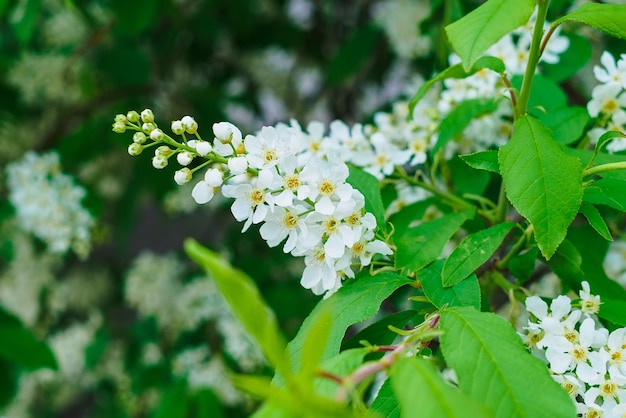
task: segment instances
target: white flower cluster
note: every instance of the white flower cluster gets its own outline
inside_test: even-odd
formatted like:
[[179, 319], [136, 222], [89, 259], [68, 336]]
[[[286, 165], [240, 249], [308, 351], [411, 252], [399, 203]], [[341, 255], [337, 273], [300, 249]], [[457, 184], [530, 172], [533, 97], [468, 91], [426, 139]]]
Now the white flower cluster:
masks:
[[626, 242], [622, 239], [616, 239], [609, 244], [609, 248], [604, 260], [603, 266], [606, 273], [610, 278], [616, 281], [622, 286], [626, 287]]
[[[147, 147], [160, 144], [156, 149], [153, 164], [155, 168], [163, 168], [174, 155], [183, 168], [175, 172], [174, 179], [180, 186], [189, 182], [194, 172], [204, 170], [204, 176], [193, 188], [192, 195], [198, 204], [208, 203], [220, 188], [223, 195], [234, 200], [230, 210], [237, 221], [244, 222], [243, 232], [253, 224], [261, 224], [260, 233], [272, 248], [285, 241], [282, 250], [295, 256], [304, 257], [306, 266], [301, 282], [304, 287], [320, 294], [333, 291], [340, 287], [342, 276], [355, 277], [351, 265], [354, 259], [359, 259], [361, 267], [369, 265], [374, 254], [391, 254], [390, 248], [375, 236], [376, 220], [370, 212], [366, 214], [364, 196], [345, 181], [350, 173], [345, 161], [353, 162], [380, 176], [392, 173], [395, 164], [403, 164], [411, 158], [410, 151], [398, 149], [379, 132], [374, 132], [370, 138], [366, 137], [362, 124], [351, 128], [339, 121], [331, 123], [329, 135], [325, 135], [325, 126], [319, 122], [312, 122], [305, 131], [294, 121], [291, 125], [279, 124], [275, 127], [264, 127], [255, 135], [242, 136], [241, 131], [231, 123], [221, 122], [213, 125], [214, 141], [205, 141], [199, 136], [197, 123], [189, 115], [171, 124], [173, 133], [184, 137], [181, 144], [165, 134], [156, 126], [151, 110], [144, 110], [140, 116], [135, 112], [117, 116], [113, 128], [115, 132], [123, 132], [128, 128], [137, 130], [128, 153], [137, 154]], [[187, 167], [198, 157], [207, 160], [191, 170]], [[195, 139], [187, 140], [186, 134], [195, 135]], [[144, 145], [148, 136], [154, 142]]]
[[590, 285], [584, 281], [579, 296], [580, 300], [575, 303], [568, 297], [562, 295], [552, 300], [549, 306], [544, 300], [537, 296], [527, 297], [525, 306], [530, 314], [529, 322], [521, 334], [523, 340], [535, 355], [545, 361], [553, 378], [566, 389], [576, 406], [579, 416], [623, 417], [626, 412], [626, 328], [620, 328], [610, 332], [601, 326], [595, 316], [600, 310], [600, 296], [590, 294]]
[[19, 226], [44, 241], [51, 253], [63, 253], [71, 249], [80, 256], [86, 256], [90, 248], [90, 228], [94, 225], [94, 220], [88, 211], [81, 206], [81, 201], [86, 194], [85, 189], [75, 183], [71, 177], [60, 172], [59, 155], [53, 152], [40, 155], [30, 151], [19, 161], [13, 162], [7, 166], [7, 181], [9, 189], [9, 200], [15, 208]]
[[[592, 89], [591, 99], [587, 105], [587, 109], [591, 117], [597, 118], [597, 127], [588, 132], [594, 144], [601, 135], [610, 130], [626, 131], [626, 54], [622, 54], [618, 62], [608, 51], [604, 51], [600, 61], [602, 66], [594, 66], [594, 76], [601, 83]], [[626, 138], [615, 138], [605, 148], [610, 152], [618, 152], [626, 149]]]

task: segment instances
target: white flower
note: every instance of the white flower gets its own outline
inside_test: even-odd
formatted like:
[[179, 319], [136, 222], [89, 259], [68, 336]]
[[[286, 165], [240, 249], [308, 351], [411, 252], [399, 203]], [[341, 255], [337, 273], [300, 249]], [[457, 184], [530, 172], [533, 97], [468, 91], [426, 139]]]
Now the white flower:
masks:
[[349, 174], [348, 167], [340, 160], [329, 162], [317, 159], [312, 161], [302, 170], [300, 178], [311, 184], [311, 189], [309, 194], [309, 198], [315, 201], [315, 211], [324, 215], [332, 215], [335, 211], [336, 207], [339, 202], [347, 202], [351, 199], [353, 187], [345, 182]]
[[174, 179], [177, 184], [182, 186], [183, 185], [187, 183], [191, 180], [192, 176], [191, 170], [188, 169], [190, 168], [184, 167], [183, 169], [176, 171], [174, 175]]
[[228, 160], [228, 167], [232, 174], [237, 175], [244, 174], [248, 168], [248, 159], [244, 156], [239, 157], [233, 157]]
[[181, 135], [184, 133], [185, 129], [184, 125], [183, 124], [180, 120], [175, 120], [177, 121], [172, 121], [171, 125], [171, 129], [173, 133], [177, 135]]
[[177, 154], [177, 160], [180, 165], [185, 166], [189, 165], [193, 160], [193, 156], [190, 152], [186, 151], [182, 151]]
[[287, 131], [280, 131], [272, 127], [263, 127], [260, 133], [256, 136], [249, 135], [245, 138], [244, 143], [247, 152], [246, 156], [251, 167], [258, 169], [275, 166], [284, 155], [290, 154], [290, 150], [289, 146], [290, 140], [290, 136], [286, 136]]
[[616, 88], [614, 84], [603, 84], [595, 87], [592, 91], [592, 98], [586, 106], [591, 117], [596, 117], [600, 114], [611, 115], [624, 113], [623, 107], [626, 107], [626, 94], [619, 94], [620, 90]]
[[588, 314], [597, 314], [600, 309], [600, 296], [590, 294], [590, 287], [588, 281], [583, 281], [581, 284], [582, 288], [579, 292], [579, 297], [580, 295], [582, 305], [581, 309], [583, 313]]
[[241, 131], [234, 125], [228, 122], [213, 123], [213, 131], [216, 139], [222, 143], [225, 144], [231, 143], [233, 140], [237, 141], [241, 141], [242, 137]]
[[619, 66], [610, 52], [604, 51], [601, 56], [600, 62], [604, 68], [596, 65], [593, 69], [596, 79], [602, 83], [607, 84], [611, 84], [619, 86], [626, 88], [626, 61], [623, 57], [619, 62]]
[[199, 155], [204, 157], [205, 156], [211, 152], [213, 147], [212, 146], [210, 142], [204, 141], [197, 141], [195, 144], [195, 148]]

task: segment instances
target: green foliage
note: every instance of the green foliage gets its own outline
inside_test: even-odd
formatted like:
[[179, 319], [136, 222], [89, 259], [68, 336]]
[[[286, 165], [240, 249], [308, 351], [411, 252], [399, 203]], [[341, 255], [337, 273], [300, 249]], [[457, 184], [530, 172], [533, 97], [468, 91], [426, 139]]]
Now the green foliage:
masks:
[[505, 238], [514, 225], [513, 223], [505, 222], [467, 236], [463, 240], [448, 258], [444, 264], [442, 275], [442, 283], [444, 287], [451, 287], [461, 282], [469, 276], [489, 259], [502, 243]]
[[285, 355], [285, 348], [286, 344], [280, 331], [274, 314], [265, 303], [253, 281], [244, 273], [234, 268], [216, 254], [192, 240], [187, 240], [184, 247], [190, 257], [210, 273], [227, 301], [246, 329], [259, 345], [270, 362], [285, 378], [290, 376], [290, 367]]
[[417, 271], [437, 259], [446, 244], [450, 239], [461, 227], [466, 220], [471, 219], [474, 215], [474, 209], [453, 213], [443, 216], [436, 220], [424, 223], [418, 226], [411, 228], [406, 231], [395, 240], [397, 248], [396, 263], [396, 268], [400, 268], [409, 271]]
[[497, 101], [489, 99], [470, 99], [461, 103], [442, 120], [437, 141], [433, 149], [433, 153], [435, 153], [444, 147], [451, 140], [462, 133], [472, 120], [481, 116], [491, 113], [497, 109]]
[[536, 240], [542, 253], [546, 258], [550, 258], [564, 238], [582, 200], [582, 166], [577, 158], [566, 155], [553, 138], [552, 133], [536, 119], [530, 116], [523, 116], [516, 122], [513, 137], [499, 152], [499, 163], [507, 196], [515, 208], [533, 225]]
[[442, 309], [455, 306], [469, 306], [480, 310], [481, 302], [480, 288], [477, 277], [472, 273], [469, 277], [462, 281], [451, 286], [443, 286], [442, 273], [446, 260], [438, 260], [420, 271], [418, 278], [425, 294], [437, 308]]
[[441, 338], [441, 348], [448, 365], [456, 371], [459, 382], [459, 388], [474, 400], [487, 406], [494, 416], [570, 417], [575, 415], [574, 406], [566, 392], [550, 377], [541, 361], [533, 357], [527, 352], [513, 328], [503, 319], [494, 314], [481, 312], [471, 308], [450, 308], [441, 313], [441, 327], [444, 332]]
[[584, 23], [617, 38], [626, 39], [626, 6], [621, 5], [590, 3], [584, 3], [580, 8], [556, 20], [553, 25], [558, 25], [567, 21], [574, 21]]
[[460, 158], [470, 166], [476, 169], [489, 171], [495, 173], [499, 173], [498, 151], [492, 150], [487, 150], [465, 155], [461, 155]]
[[357, 29], [345, 39], [328, 63], [327, 72], [328, 81], [333, 85], [337, 85], [345, 81], [352, 76], [359, 72], [370, 57], [370, 53], [380, 41], [380, 32], [374, 25], [366, 25]]
[[446, 32], [452, 46], [457, 54], [461, 57], [464, 70], [469, 70], [485, 51], [506, 34], [527, 22], [534, 10], [535, 4], [534, 0], [489, 0], [462, 18], [446, 27]]
[[54, 355], [47, 344], [38, 339], [26, 328], [21, 324], [19, 320], [0, 308], [0, 335], [2, 335], [3, 342], [0, 346], [0, 358], [10, 361], [26, 369], [35, 370], [33, 369], [47, 368], [55, 370], [58, 368], [57, 362]]
[[427, 360], [420, 358], [404, 358], [395, 363], [391, 371], [391, 376], [393, 387], [400, 405], [401, 417], [414, 417], [416, 410], [428, 417], [465, 417], [470, 416], [478, 418], [495, 416], [485, 407], [466, 395], [462, 391], [446, 382], [431, 364]]

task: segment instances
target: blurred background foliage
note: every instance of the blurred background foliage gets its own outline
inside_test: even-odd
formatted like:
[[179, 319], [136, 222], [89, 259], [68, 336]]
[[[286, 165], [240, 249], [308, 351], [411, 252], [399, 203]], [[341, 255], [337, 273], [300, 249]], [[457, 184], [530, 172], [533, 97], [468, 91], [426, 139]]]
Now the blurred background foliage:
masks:
[[[360, 0], [347, 2], [324, 0], [0, 0], [0, 365], [0, 408], [7, 418], [34, 417], [246, 417], [256, 405], [228, 385], [226, 370], [263, 372], [263, 360], [216, 292], [214, 284], [181, 255], [182, 241], [189, 236], [219, 251], [254, 278], [280, 320], [286, 336], [291, 339], [318, 299], [299, 285], [302, 263], [265, 244], [254, 230], [242, 236], [224, 201], [214, 200], [205, 208], [194, 204], [189, 187], [177, 187], [169, 170], [154, 170], [147, 155], [129, 158], [127, 138], [111, 133], [112, 116], [133, 109], [152, 108], [161, 124], [192, 114], [206, 135], [214, 121], [229, 120], [250, 133], [265, 125], [296, 118], [301, 123], [341, 119], [348, 123], [369, 121], [375, 111], [389, 109], [395, 100], [410, 98], [421, 80], [446, 66], [450, 51], [441, 28], [481, 3], [469, 0]], [[81, 202], [93, 217], [84, 242], [53, 252], [37, 232], [20, 225], [8, 197], [6, 166], [33, 150], [40, 154], [55, 153], [60, 157], [46, 177], [49, 181], [59, 172], [70, 174], [75, 188], [87, 190]], [[582, 35], [568, 34], [576, 46], [578, 60], [589, 61], [593, 44], [609, 42], [591, 31]], [[584, 78], [563, 87], [574, 104], [577, 97], [586, 97]], [[553, 0], [554, 15], [572, 6], [571, 1]], [[606, 44], [607, 49], [619, 52], [619, 45]]]

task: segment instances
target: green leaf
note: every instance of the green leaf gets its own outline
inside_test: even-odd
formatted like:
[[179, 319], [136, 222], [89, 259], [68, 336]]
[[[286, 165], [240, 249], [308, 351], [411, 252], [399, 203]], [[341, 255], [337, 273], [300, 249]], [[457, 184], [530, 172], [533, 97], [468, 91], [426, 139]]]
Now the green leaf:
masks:
[[474, 209], [469, 209], [464, 211], [451, 213], [443, 216], [433, 221], [425, 222], [418, 226], [409, 229], [397, 239], [395, 243], [397, 248], [396, 259], [396, 268], [401, 268], [411, 271], [416, 271], [427, 265], [438, 258], [446, 244], [451, 238], [461, 227], [466, 220], [473, 218], [475, 211]]
[[385, 214], [384, 206], [382, 201], [379, 181], [372, 175], [353, 165], [349, 165], [349, 176], [346, 181], [362, 193], [365, 198], [365, 207], [366, 211], [371, 213], [375, 216], [378, 228], [383, 231], [386, 231]]
[[387, 378], [384, 382], [377, 395], [370, 407], [370, 410], [377, 413], [386, 418], [400, 418], [400, 407], [394, 393], [391, 382], [391, 379]]
[[54, 354], [46, 343], [36, 338], [31, 331], [24, 327], [18, 319], [6, 311], [0, 308], [0, 336], [2, 336], [2, 343], [0, 343], [0, 357], [5, 359], [27, 369], [33, 370], [43, 368], [47, 368], [57, 370], [58, 366]]
[[453, 251], [445, 262], [442, 274], [442, 283], [444, 287], [449, 287], [461, 282], [489, 259], [502, 243], [504, 239], [515, 224], [510, 222], [505, 222], [469, 235], [453, 250]]
[[187, 416], [188, 404], [187, 389], [185, 384], [179, 383], [180, 384], [175, 384], [169, 387], [164, 390], [159, 404], [152, 417], [155, 418], [184, 418]]
[[420, 357], [414, 358], [401, 358], [391, 367], [391, 380], [394, 391], [399, 402], [402, 417], [412, 418], [416, 416], [416, 412], [419, 411], [419, 416], [434, 418], [441, 418], [492, 417], [493, 415], [487, 408], [469, 397], [456, 387], [445, 381], [430, 362]]
[[532, 116], [524, 115], [516, 122], [513, 137], [499, 152], [499, 163], [507, 197], [520, 214], [530, 221], [533, 226], [536, 240], [543, 255], [548, 259], [553, 255], [556, 249], [565, 237], [569, 226], [577, 213], [582, 200], [583, 189], [582, 184], [582, 166], [579, 159], [567, 155], [552, 137], [551, 132]]
[[[528, 106], [532, 115], [538, 117], [543, 117], [547, 111], [549, 113], [561, 109], [567, 105], [567, 96], [561, 87], [557, 83], [550, 79], [539, 74], [534, 74], [533, 79], [532, 88], [529, 99]], [[521, 89], [522, 81], [522, 76], [516, 76], [511, 79], [511, 83], [514, 88]]]
[[451, 287], [443, 287], [441, 271], [442, 272], [445, 260], [441, 259], [436, 261], [423, 269], [419, 271], [417, 278], [420, 282], [425, 294], [429, 299], [437, 308], [442, 309], [455, 306], [469, 306], [480, 310], [481, 300], [480, 287], [476, 275], [472, 274], [469, 278]]
[[192, 399], [191, 406], [192, 412], [191, 416], [195, 418], [225, 418], [219, 398], [215, 395], [213, 391], [208, 389], [199, 389], [194, 395]]
[[216, 254], [190, 239], [184, 243], [185, 250], [189, 256], [211, 274], [217, 286], [247, 331], [259, 345], [269, 362], [284, 376], [290, 376], [289, 364], [285, 355], [285, 348], [286, 344], [284, 338], [280, 332], [276, 318], [270, 308], [266, 305], [255, 284], [246, 274], [234, 268]]
[[335, 55], [331, 58], [327, 68], [327, 77], [330, 84], [335, 86], [340, 84], [361, 69], [370, 57], [377, 44], [381, 38], [379, 29], [373, 25], [368, 25], [356, 29], [340, 46]]
[[457, 79], [469, 77], [484, 68], [492, 70], [500, 74], [505, 73], [505, 65], [500, 59], [489, 56], [485, 56], [476, 61], [470, 70], [465, 70], [462, 64], [456, 64], [449, 67], [420, 86], [420, 87], [409, 103], [409, 114], [413, 114], [413, 111], [418, 102], [423, 98], [431, 87], [437, 83], [446, 79], [453, 78]]
[[455, 52], [461, 57], [464, 69], [469, 70], [484, 52], [504, 36], [513, 30], [527, 23], [535, 8], [535, 0], [489, 0], [459, 20], [445, 27], [446, 33]]
[[471, 167], [476, 169], [490, 171], [490, 172], [499, 173], [498, 155], [498, 151], [492, 150], [487, 150], [470, 154], [460, 155], [458, 156]]
[[551, 378], [544, 363], [529, 353], [512, 327], [506, 320], [492, 313], [480, 312], [474, 309], [458, 307], [446, 310], [441, 313], [440, 327], [444, 332], [441, 338], [441, 349], [448, 366], [456, 370], [460, 389], [475, 400], [489, 407], [496, 417], [540, 417], [551, 418], [576, 416], [574, 405], [566, 391]]
[[605, 205], [616, 209], [623, 212], [626, 212], [626, 180], [615, 178], [607, 177], [595, 181], [585, 188], [583, 200], [588, 203]]
[[580, 211], [585, 217], [593, 228], [604, 238], [609, 241], [613, 241], [610, 231], [607, 226], [599, 211], [592, 205], [584, 201], [581, 206]]
[[601, 135], [597, 142], [592, 156], [590, 160], [587, 164], [588, 166], [594, 163], [599, 154], [609, 142], [616, 138], [625, 138], [626, 136], [623, 132], [614, 130], [610, 130]]
[[361, 341], [368, 341], [370, 344], [383, 345], [391, 344], [397, 336], [397, 333], [389, 329], [389, 325], [402, 329], [406, 326], [409, 321], [418, 317], [418, 313], [413, 310], [407, 310], [394, 313], [385, 316], [376, 322], [370, 325], [342, 343], [341, 350], [353, 348], [358, 348], [362, 347]]
[[552, 130], [555, 140], [562, 144], [568, 145], [573, 143], [580, 139], [584, 133], [586, 127], [590, 120], [587, 110], [582, 107], [565, 107], [546, 114], [540, 117], [540, 119], [548, 129]]
[[121, 28], [125, 33], [132, 36], [137, 35], [144, 31], [154, 22], [158, 12], [159, 1], [149, 0], [134, 0], [130, 2], [123, 0], [112, 0], [111, 7], [115, 12], [117, 27]]
[[517, 279], [518, 283], [522, 283], [530, 279], [531, 276], [535, 269], [536, 261], [539, 251], [537, 247], [533, 245], [533, 247], [512, 257], [509, 263], [509, 270], [513, 276]]
[[568, 33], [564, 35], [569, 39], [570, 44], [566, 51], [560, 54], [558, 63], [550, 64], [543, 62], [541, 64], [542, 74], [548, 78], [556, 82], [561, 82], [569, 79], [588, 63], [592, 55], [592, 48], [590, 40], [587, 37], [573, 33]]
[[462, 134], [466, 127], [470, 124], [472, 120], [481, 116], [494, 112], [497, 108], [497, 100], [491, 99], [478, 98], [466, 100], [458, 104], [440, 123], [438, 139], [432, 152], [434, 153], [443, 148], [449, 141]]
[[376, 314], [382, 301], [398, 288], [413, 281], [405, 277], [390, 273], [383, 273], [372, 276], [366, 276], [345, 285], [327, 299], [322, 300], [305, 320], [297, 335], [288, 345], [288, 350], [294, 372], [298, 372], [301, 368], [304, 360], [302, 350], [310, 331], [321, 318], [329, 317], [333, 319], [328, 339], [321, 351], [320, 361], [323, 361], [337, 354], [346, 331], [349, 326], [367, 319]]
[[36, 27], [38, 19], [40, 14], [42, 2], [41, 0], [20, 0], [13, 8], [9, 18], [13, 30], [22, 44], [27, 44], [30, 40]]
[[587, 24], [605, 33], [617, 38], [626, 39], [626, 5], [619, 5], [592, 3], [584, 3], [582, 6], [573, 12], [566, 15], [555, 21], [552, 25], [558, 25], [568, 21], [575, 21]]
[[483, 170], [477, 170], [467, 165], [458, 155], [455, 155], [447, 161], [447, 166], [450, 171], [450, 175], [456, 191], [459, 194], [470, 194], [480, 196], [484, 194], [491, 180], [491, 175], [487, 172]]

